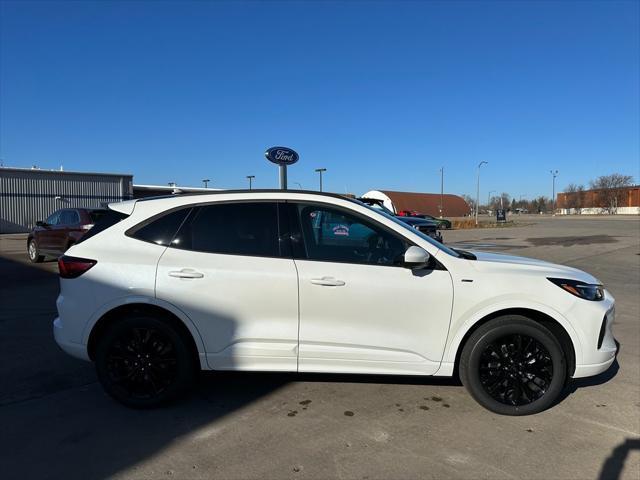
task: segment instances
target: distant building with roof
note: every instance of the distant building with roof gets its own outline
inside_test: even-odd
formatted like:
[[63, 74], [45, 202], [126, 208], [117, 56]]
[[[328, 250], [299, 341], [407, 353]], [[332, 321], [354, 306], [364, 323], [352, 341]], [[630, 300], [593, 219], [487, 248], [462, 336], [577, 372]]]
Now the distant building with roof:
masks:
[[43, 220], [55, 211], [64, 208], [97, 208], [112, 202], [118, 202], [132, 198], [132, 174], [93, 172], [82, 172], [40, 169], [35, 167], [29, 168], [0, 167], [0, 234], [9, 233], [24, 233], [32, 229], [36, 221]]
[[592, 189], [573, 192], [562, 192], [557, 194], [556, 205], [559, 214], [602, 214], [606, 213], [613, 214], [640, 214], [640, 185], [624, 187], [609, 190], [603, 189]]
[[[363, 198], [368, 198], [381, 200], [386, 208], [396, 213], [406, 210], [413, 211], [434, 216], [441, 216], [459, 217], [469, 215], [471, 211], [470, 207], [464, 199], [458, 195], [448, 194], [441, 195], [436, 193], [403, 192], [384, 190], [371, 190], [363, 195]], [[442, 203], [442, 214], [441, 211], [441, 201]]]

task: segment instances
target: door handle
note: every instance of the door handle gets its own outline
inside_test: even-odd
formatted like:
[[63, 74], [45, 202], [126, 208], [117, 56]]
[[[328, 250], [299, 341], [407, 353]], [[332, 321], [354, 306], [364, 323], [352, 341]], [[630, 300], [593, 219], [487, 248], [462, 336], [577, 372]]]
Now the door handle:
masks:
[[168, 271], [168, 275], [172, 277], [192, 279], [203, 278], [204, 274], [196, 271], [192, 269], [183, 269], [178, 271]]
[[311, 279], [311, 283], [316, 285], [327, 286], [344, 286], [345, 282], [341, 280], [336, 279], [333, 277], [324, 276], [326, 277]]

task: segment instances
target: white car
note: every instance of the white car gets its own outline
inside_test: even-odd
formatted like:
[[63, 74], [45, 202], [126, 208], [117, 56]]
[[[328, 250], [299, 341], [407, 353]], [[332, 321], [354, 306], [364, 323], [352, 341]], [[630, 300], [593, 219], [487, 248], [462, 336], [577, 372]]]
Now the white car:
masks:
[[541, 411], [555, 402], [569, 378], [592, 376], [604, 371], [614, 362], [617, 348], [611, 329], [614, 317], [614, 299], [593, 276], [576, 269], [515, 256], [452, 250], [390, 216], [354, 200], [335, 195], [287, 191], [222, 191], [214, 193], [135, 200], [109, 205], [110, 213], [59, 260], [61, 292], [57, 300], [58, 318], [53, 322], [56, 341], [68, 354], [95, 362], [99, 379], [107, 392], [128, 406], [151, 407], [175, 398], [192, 384], [199, 370], [230, 370], [450, 376], [458, 374], [473, 397], [485, 407], [500, 414], [523, 415]]

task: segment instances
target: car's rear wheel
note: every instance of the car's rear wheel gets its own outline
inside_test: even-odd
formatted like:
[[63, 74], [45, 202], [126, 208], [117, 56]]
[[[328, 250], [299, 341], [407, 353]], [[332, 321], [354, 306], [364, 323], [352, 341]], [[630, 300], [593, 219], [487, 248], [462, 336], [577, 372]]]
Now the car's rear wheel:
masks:
[[32, 263], [39, 263], [44, 260], [44, 256], [40, 254], [37, 243], [35, 239], [31, 239], [28, 243], [28, 254], [29, 258]]
[[460, 375], [462, 382], [476, 400], [486, 408], [496, 413], [507, 415], [525, 415], [537, 413], [550, 407], [558, 398], [562, 391], [566, 377], [566, 359], [560, 343], [548, 329], [539, 323], [520, 315], [509, 315], [494, 319], [478, 328], [469, 338], [464, 347], [460, 360]]
[[114, 398], [125, 405], [137, 408], [149, 408], [158, 406], [174, 400], [183, 394], [192, 386], [197, 372], [195, 358], [189, 348], [189, 344], [182, 334], [169, 323], [164, 320], [142, 315], [131, 315], [116, 321], [103, 332], [96, 345], [95, 361], [98, 378], [106, 391]]

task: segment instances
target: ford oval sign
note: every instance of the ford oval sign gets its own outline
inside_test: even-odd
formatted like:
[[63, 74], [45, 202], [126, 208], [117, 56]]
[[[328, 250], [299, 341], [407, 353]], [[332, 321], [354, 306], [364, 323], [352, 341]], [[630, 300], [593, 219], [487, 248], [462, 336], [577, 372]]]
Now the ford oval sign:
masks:
[[285, 147], [273, 147], [268, 149], [265, 153], [266, 158], [273, 163], [280, 165], [291, 165], [295, 163], [299, 160], [299, 155], [293, 150], [289, 148]]

